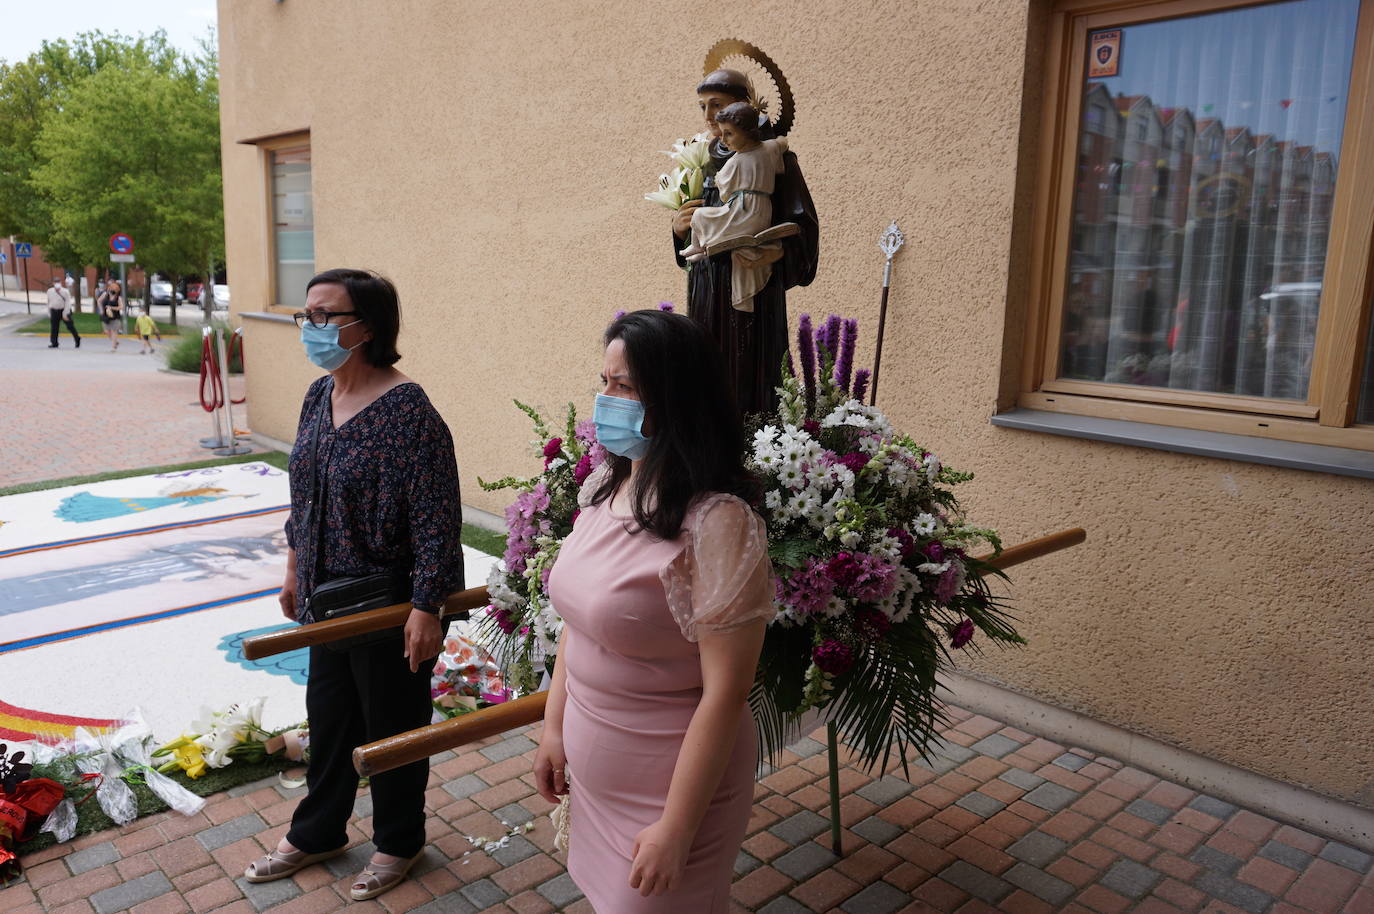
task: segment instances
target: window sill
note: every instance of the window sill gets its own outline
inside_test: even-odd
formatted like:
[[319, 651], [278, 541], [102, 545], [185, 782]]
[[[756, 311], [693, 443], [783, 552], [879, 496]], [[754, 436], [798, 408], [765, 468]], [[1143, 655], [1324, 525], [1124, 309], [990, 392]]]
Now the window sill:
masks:
[[1301, 443], [1233, 434], [1021, 408], [990, 417], [992, 424], [997, 426], [1223, 459], [1364, 478], [1374, 479], [1374, 452], [1324, 445]]
[[284, 313], [249, 311], [240, 312], [239, 316], [244, 319], [280, 323], [285, 323], [294, 325], [294, 319], [290, 316]]

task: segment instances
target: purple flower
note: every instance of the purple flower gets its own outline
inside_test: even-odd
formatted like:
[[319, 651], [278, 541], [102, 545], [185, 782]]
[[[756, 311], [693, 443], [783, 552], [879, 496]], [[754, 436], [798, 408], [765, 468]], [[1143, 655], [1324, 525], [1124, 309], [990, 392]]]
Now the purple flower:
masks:
[[575, 525], [576, 522], [581, 513], [581, 508], [579, 508], [574, 510], [573, 514], [571, 515], [570, 524]]
[[903, 558], [908, 557], [915, 549], [915, 540], [908, 531], [900, 528], [892, 528], [888, 530], [888, 535], [896, 539], [900, 544], [900, 552]]
[[943, 544], [938, 541], [930, 541], [922, 550], [927, 559], [932, 563], [940, 563], [944, 561], [945, 557], [945, 550]]
[[951, 639], [951, 646], [957, 649], [965, 647], [973, 638], [975, 633], [975, 626], [972, 620], [965, 618], [957, 624], [949, 627], [948, 632]]
[[842, 587], [859, 600], [875, 601], [889, 597], [895, 588], [897, 568], [877, 557], [866, 553], [839, 552], [826, 566], [826, 572], [838, 587]]
[[848, 392], [850, 388], [850, 380], [857, 337], [857, 320], [853, 319], [843, 320], [839, 337], [838, 352], [835, 366], [833, 372], [833, 377], [837, 385], [843, 390]]
[[810, 314], [802, 314], [799, 319], [797, 343], [802, 372], [801, 380], [808, 409], [814, 408], [816, 380], [816, 344]]
[[868, 369], [858, 369], [855, 373], [852, 394], [853, 398], [862, 402], [866, 397], [871, 374]]
[[543, 449], [543, 456], [547, 459], [551, 459], [560, 455], [563, 442], [562, 438], [555, 437], [548, 442]]
[[948, 604], [962, 586], [964, 577], [962, 565], [956, 561], [951, 561], [950, 566], [941, 575], [935, 587], [935, 597], [938, 603], [943, 605]]
[[813, 419], [808, 419], [803, 422], [802, 429], [813, 438], [819, 438], [821, 431], [821, 427], [819, 422]]
[[813, 662], [824, 672], [831, 675], [841, 675], [849, 670], [854, 661], [853, 651], [849, 646], [835, 639], [827, 639], [813, 649]]
[[577, 423], [575, 430], [575, 437], [585, 444], [590, 444], [596, 441], [595, 426], [593, 420], [585, 419]]
[[490, 616], [492, 616], [498, 626], [505, 634], [509, 635], [513, 634], [517, 626], [516, 618], [506, 609], [489, 606], [487, 611]]
[[870, 456], [862, 452], [855, 451], [846, 454], [838, 461], [856, 474], [860, 473], [870, 461]]
[[613, 320], [618, 320], [626, 315], [627, 311], [624, 309], [618, 309], [614, 314]]
[[871, 607], [864, 607], [858, 611], [855, 618], [856, 628], [863, 637], [870, 642], [878, 641], [890, 631], [893, 623], [881, 611]]
[[660, 311], [671, 313], [674, 311], [674, 304], [670, 301], [662, 301], [657, 305]]
[[812, 558], [801, 568], [785, 575], [781, 574], [776, 578], [775, 595], [778, 602], [788, 607], [794, 615], [803, 618], [819, 614], [824, 611], [834, 591], [835, 582], [827, 575], [825, 563]]
[[580, 487], [591, 473], [593, 470], [591, 453], [584, 453], [579, 459], [574, 468], [573, 478], [576, 485]]
[[834, 314], [828, 316], [822, 335], [818, 333], [818, 345], [823, 344], [825, 349], [824, 356], [818, 351], [818, 357], [823, 365], [826, 357], [833, 361], [837, 357], [842, 328], [842, 318]]

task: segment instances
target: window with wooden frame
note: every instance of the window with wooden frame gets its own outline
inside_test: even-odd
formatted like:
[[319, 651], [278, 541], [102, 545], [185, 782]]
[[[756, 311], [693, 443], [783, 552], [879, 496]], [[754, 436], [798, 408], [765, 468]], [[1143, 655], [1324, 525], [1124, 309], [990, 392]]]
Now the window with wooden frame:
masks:
[[1374, 451], [1374, 59], [1374, 0], [1167, 0], [1061, 0], [1050, 14], [1031, 287], [1019, 405], [1023, 408]]
[[315, 273], [315, 251], [310, 134], [298, 134], [259, 142], [265, 157], [268, 181], [270, 258], [273, 304], [288, 311], [304, 308], [307, 282]]

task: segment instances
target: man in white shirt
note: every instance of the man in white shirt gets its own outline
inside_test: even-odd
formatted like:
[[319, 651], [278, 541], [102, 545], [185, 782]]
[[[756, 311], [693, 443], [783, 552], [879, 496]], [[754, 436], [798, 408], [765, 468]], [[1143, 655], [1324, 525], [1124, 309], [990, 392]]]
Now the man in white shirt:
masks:
[[76, 349], [80, 347], [81, 339], [76, 329], [72, 315], [73, 308], [71, 295], [63, 284], [62, 278], [54, 276], [47, 292], [47, 299], [50, 321], [50, 344], [48, 348], [58, 348], [60, 325], [65, 322], [67, 328], [73, 337]]

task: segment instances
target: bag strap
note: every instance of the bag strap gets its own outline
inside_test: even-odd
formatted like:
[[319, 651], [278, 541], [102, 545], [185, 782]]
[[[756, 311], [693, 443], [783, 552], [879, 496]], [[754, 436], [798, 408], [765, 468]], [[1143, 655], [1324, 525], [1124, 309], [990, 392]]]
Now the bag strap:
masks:
[[320, 482], [320, 469], [319, 465], [320, 441], [323, 432], [326, 407], [332, 394], [332, 378], [317, 403], [313, 434], [310, 467], [310, 487], [311, 497], [308, 529], [313, 543], [311, 578], [312, 587], [318, 583], [321, 555], [323, 548], [323, 524], [318, 522], [322, 512], [323, 491]]

